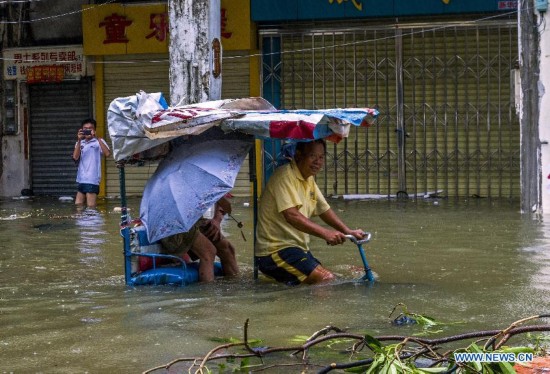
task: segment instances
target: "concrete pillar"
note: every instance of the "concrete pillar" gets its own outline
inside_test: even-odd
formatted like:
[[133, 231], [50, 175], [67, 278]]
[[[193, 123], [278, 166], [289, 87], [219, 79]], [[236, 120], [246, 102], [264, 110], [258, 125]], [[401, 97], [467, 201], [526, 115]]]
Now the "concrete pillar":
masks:
[[211, 100], [221, 99], [221, 47], [220, 36], [221, 28], [220, 13], [221, 9], [220, 0], [169, 0], [169, 13], [170, 35], [169, 51], [170, 67], [170, 97], [171, 105], [196, 103]]
[[521, 175], [520, 179], [521, 191], [521, 212], [526, 213], [540, 211], [542, 207], [541, 188], [541, 153], [539, 127], [540, 116], [539, 103], [544, 96], [544, 82], [539, 80], [539, 53], [540, 49], [539, 34], [536, 29], [537, 19], [534, 8], [534, 0], [519, 0], [518, 5], [519, 47], [519, 62], [521, 86], [519, 115], [520, 119], [520, 148], [521, 152], [520, 161]]
[[548, 30], [545, 26], [550, 20], [550, 16], [547, 12], [542, 13], [538, 12], [538, 28], [540, 51], [540, 73], [538, 86], [540, 98], [540, 113], [538, 119], [538, 130], [540, 142], [540, 158], [541, 208], [543, 213], [550, 214], [550, 117], [550, 37]]

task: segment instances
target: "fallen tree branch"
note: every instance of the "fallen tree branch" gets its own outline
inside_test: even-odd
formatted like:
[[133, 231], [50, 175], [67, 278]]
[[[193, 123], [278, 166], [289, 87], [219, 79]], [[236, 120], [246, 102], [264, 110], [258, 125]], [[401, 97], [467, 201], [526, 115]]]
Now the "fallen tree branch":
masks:
[[199, 367], [195, 373], [198, 374], [203, 374], [203, 370], [205, 366], [206, 363], [214, 353], [220, 350], [230, 348], [230, 347], [241, 346], [245, 345], [245, 343], [230, 343], [222, 345], [221, 345], [213, 349], [206, 354], [203, 359], [199, 366]]
[[[307, 362], [307, 350], [324, 342], [345, 339], [356, 340], [351, 349], [354, 354], [359, 348], [368, 347], [372, 350], [367, 341], [367, 336], [349, 333], [333, 326], [328, 326], [314, 333], [301, 346], [273, 347], [260, 350], [250, 346], [248, 336], [249, 321], [247, 318], [244, 328], [244, 342], [223, 344], [212, 349], [203, 357], [184, 357], [173, 360], [166, 364], [149, 369], [143, 372], [145, 374], [164, 369], [168, 370], [178, 362], [194, 362], [189, 370], [196, 366], [196, 362], [201, 361], [194, 374], [203, 374], [205, 370], [210, 371], [205, 365], [212, 360], [243, 359], [253, 357], [260, 358], [262, 367], [252, 371], [261, 371], [270, 368], [288, 366], [295, 366], [322, 367], [320, 373], [327, 373], [336, 369], [345, 369], [373, 364], [373, 358], [369, 358], [345, 363], [332, 363], [328, 366]], [[436, 353], [437, 346], [458, 341], [490, 337], [485, 345], [486, 349], [493, 346], [498, 349], [512, 336], [529, 332], [550, 332], [550, 325], [539, 325], [517, 326], [520, 324], [538, 318], [546, 317], [549, 315], [540, 315], [526, 318], [515, 322], [503, 330], [497, 330], [475, 331], [441, 338], [431, 339], [416, 337], [396, 335], [378, 336], [373, 338], [380, 342], [397, 342], [395, 347], [394, 358], [401, 365], [403, 360], [420, 357], [424, 357], [432, 361], [434, 365], [444, 362], [447, 362], [453, 351], [448, 351], [443, 354]], [[303, 352], [301, 363], [285, 363], [265, 365], [262, 357], [278, 352], [292, 352], [290, 356]], [[244, 347], [246, 353], [231, 353], [215, 355], [218, 351], [235, 347]], [[496, 345], [492, 344], [500, 337], [503, 337]], [[408, 347], [410, 344], [417, 345], [416, 348]], [[402, 352], [406, 347], [408, 352]]]

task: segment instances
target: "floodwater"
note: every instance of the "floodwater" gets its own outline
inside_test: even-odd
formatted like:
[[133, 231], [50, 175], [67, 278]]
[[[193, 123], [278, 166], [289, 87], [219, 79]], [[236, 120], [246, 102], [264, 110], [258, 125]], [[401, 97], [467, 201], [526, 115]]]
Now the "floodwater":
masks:
[[[334, 284], [290, 288], [264, 280], [253, 281], [252, 258], [252, 210], [245, 199], [234, 198], [234, 217], [244, 223], [245, 242], [235, 222], [227, 219], [224, 229], [236, 245], [242, 274], [238, 278], [180, 288], [163, 286], [130, 288], [124, 285], [122, 243], [118, 232], [119, 216], [113, 209], [120, 203], [115, 199], [102, 202], [96, 211], [79, 211], [70, 203], [45, 198], [28, 200], [6, 199], [0, 202], [0, 373], [100, 373], [104, 372], [137, 373], [184, 356], [204, 355], [218, 344], [212, 338], [243, 338], [244, 322], [249, 319], [249, 338], [261, 339], [264, 346], [289, 346], [296, 335], [308, 336], [329, 324], [356, 333], [412, 335], [423, 331], [419, 326], [394, 327], [388, 317], [396, 303], [404, 303], [410, 311], [430, 316], [449, 325], [441, 327], [441, 335], [484, 329], [503, 328], [515, 320], [550, 311], [550, 219], [519, 214], [519, 204], [485, 199], [456, 202], [443, 200], [397, 201], [331, 201], [332, 206], [349, 225], [372, 231], [372, 241], [364, 246], [370, 264], [380, 279], [373, 285], [354, 281], [363, 275], [361, 259], [356, 246], [350, 242], [338, 247], [328, 247], [319, 239], [313, 239], [313, 251], [323, 264], [340, 275]], [[137, 215], [139, 199], [129, 200], [132, 215]]]

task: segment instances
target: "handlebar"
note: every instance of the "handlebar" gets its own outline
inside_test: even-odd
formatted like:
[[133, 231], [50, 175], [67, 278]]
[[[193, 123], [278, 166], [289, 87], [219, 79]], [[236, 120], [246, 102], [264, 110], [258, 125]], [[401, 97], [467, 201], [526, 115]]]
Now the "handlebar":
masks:
[[357, 245], [360, 245], [369, 242], [372, 236], [370, 232], [365, 232], [365, 238], [358, 240], [352, 235], [345, 235], [346, 237], [347, 238]]

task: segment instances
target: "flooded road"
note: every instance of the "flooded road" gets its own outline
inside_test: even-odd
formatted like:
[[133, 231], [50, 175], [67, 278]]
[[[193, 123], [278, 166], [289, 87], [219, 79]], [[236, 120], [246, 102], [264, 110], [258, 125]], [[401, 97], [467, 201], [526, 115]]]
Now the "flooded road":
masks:
[[[413, 312], [429, 315], [443, 322], [463, 322], [443, 327], [442, 335], [481, 329], [503, 328], [516, 319], [550, 311], [550, 220], [520, 215], [518, 203], [479, 200], [466, 202], [433, 201], [404, 202], [390, 201], [330, 201], [333, 207], [349, 225], [372, 231], [372, 242], [364, 246], [370, 264], [380, 279], [374, 286], [353, 281], [363, 275], [362, 263], [356, 246], [351, 243], [329, 248], [319, 239], [313, 239], [313, 252], [324, 264], [340, 276], [336, 283], [321, 286], [289, 288], [263, 279], [254, 282], [252, 267], [252, 208], [244, 206], [248, 200], [234, 198], [234, 217], [244, 223], [244, 241], [235, 221], [226, 221], [224, 229], [238, 249], [238, 260], [242, 274], [239, 278], [183, 288], [163, 287], [130, 288], [124, 285], [122, 243], [118, 231], [119, 215], [113, 211], [120, 203], [116, 200], [103, 201], [96, 211], [77, 211], [73, 205], [50, 198], [24, 200], [6, 199], [0, 202], [0, 373], [51, 373], [109, 372], [136, 373], [183, 356], [203, 355], [218, 344], [210, 340], [217, 337], [242, 339], [244, 322], [250, 317], [249, 337], [263, 340], [265, 346], [288, 346], [295, 335], [309, 335], [329, 324], [357, 333], [408, 335], [419, 332], [419, 327], [393, 327], [387, 318], [396, 303], [404, 303]], [[129, 200], [132, 215], [138, 215], [139, 199]]]

